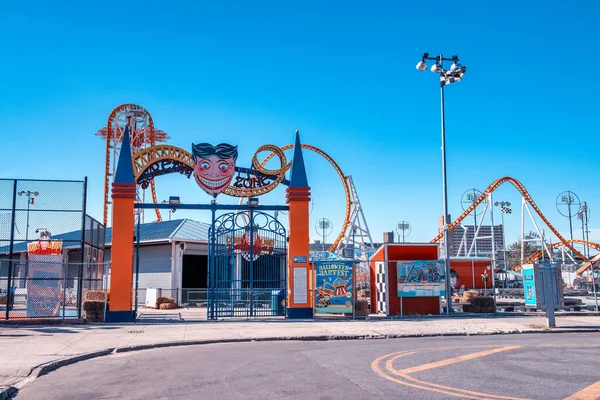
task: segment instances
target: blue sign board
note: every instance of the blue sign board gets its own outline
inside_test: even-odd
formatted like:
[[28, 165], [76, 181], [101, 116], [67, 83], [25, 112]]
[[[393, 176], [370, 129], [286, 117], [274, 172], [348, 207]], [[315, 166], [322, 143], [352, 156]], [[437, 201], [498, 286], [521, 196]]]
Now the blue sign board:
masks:
[[525, 304], [527, 306], [537, 307], [536, 287], [534, 265], [524, 265], [522, 269]]
[[444, 262], [439, 260], [418, 260], [414, 261], [398, 261], [397, 266], [397, 271], [398, 297], [405, 297], [445, 296], [445, 275]]

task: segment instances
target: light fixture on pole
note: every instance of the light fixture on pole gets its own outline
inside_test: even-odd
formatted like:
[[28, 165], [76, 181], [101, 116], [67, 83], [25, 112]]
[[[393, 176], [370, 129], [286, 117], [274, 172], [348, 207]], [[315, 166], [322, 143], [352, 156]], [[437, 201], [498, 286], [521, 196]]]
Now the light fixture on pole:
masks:
[[25, 196], [28, 198], [27, 203], [26, 225], [26, 236], [25, 241], [27, 242], [28, 241], [29, 221], [30, 205], [34, 204], [35, 200], [35, 199], [39, 194], [39, 192], [35, 191], [19, 191], [18, 194], [20, 196]]
[[322, 250], [325, 251], [325, 238], [332, 232], [333, 228], [331, 221], [325, 218], [321, 218], [321, 219], [317, 221], [317, 223], [315, 227], [317, 232], [321, 235], [322, 235]]
[[[424, 53], [421, 60], [416, 67], [418, 71], [425, 71], [427, 68], [425, 60], [434, 60], [435, 62], [432, 67], [431, 71], [440, 75], [440, 92], [441, 114], [442, 168], [443, 216], [444, 261], [446, 277], [446, 306], [447, 314], [450, 314], [452, 308], [450, 303], [451, 293], [450, 272], [450, 264], [448, 236], [448, 227], [449, 223], [447, 193], [446, 162], [445, 123], [444, 96], [444, 86], [462, 80], [463, 76], [466, 71], [466, 67], [461, 65], [459, 62], [458, 56], [454, 55], [450, 58], [444, 58], [442, 54], [435, 57], [429, 57], [429, 53]], [[449, 70], [445, 70], [443, 66], [444, 61], [451, 61], [453, 62]]]
[[[500, 201], [500, 202], [497, 201], [493, 204], [496, 206], [501, 206], [502, 231], [502, 235], [503, 233], [502, 240], [503, 254], [504, 272], [505, 282], [504, 286], [506, 289], [507, 283], [508, 263], [506, 249], [505, 231], [504, 214], [508, 213], [509, 214], [513, 213], [511, 208], [510, 210], [511, 202]], [[491, 228], [494, 229], [494, 227]]]
[[[584, 201], [577, 212], [577, 218], [581, 220], [582, 224], [582, 240], [588, 242], [589, 242], [589, 235], [588, 224], [590, 213], [589, 208], [586, 202]], [[588, 243], [584, 243], [584, 252], [588, 260], [590, 256], [589, 251], [589, 247]]]
[[560, 193], [556, 201], [556, 206], [559, 213], [569, 219], [570, 235], [571, 242], [573, 240], [572, 217], [576, 215], [578, 209], [581, 204], [579, 198], [576, 194], [571, 191], [565, 191]]
[[411, 232], [411, 227], [409, 223], [405, 221], [402, 221], [398, 223], [397, 224], [396, 230], [398, 234], [398, 237], [402, 236], [402, 243], [406, 242], [405, 241], [405, 237], [409, 236]]
[[[175, 208], [171, 208], [168, 210], [169, 214], [169, 222], [171, 219], [171, 214], [176, 212], [176, 210]], [[170, 204], [170, 202], [166, 200], [164, 200], [160, 203], [163, 204]]]

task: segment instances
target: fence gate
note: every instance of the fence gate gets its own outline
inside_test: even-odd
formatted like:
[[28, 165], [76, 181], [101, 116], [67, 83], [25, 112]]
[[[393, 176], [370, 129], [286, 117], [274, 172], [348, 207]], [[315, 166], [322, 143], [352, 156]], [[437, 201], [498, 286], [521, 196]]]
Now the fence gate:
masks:
[[209, 288], [208, 311], [208, 319], [229, 317], [258, 317], [284, 315], [286, 282], [286, 254], [287, 250], [286, 229], [277, 219], [270, 215], [259, 211], [249, 210], [249, 211], [226, 213], [217, 218], [209, 231], [209, 260], [208, 283]]

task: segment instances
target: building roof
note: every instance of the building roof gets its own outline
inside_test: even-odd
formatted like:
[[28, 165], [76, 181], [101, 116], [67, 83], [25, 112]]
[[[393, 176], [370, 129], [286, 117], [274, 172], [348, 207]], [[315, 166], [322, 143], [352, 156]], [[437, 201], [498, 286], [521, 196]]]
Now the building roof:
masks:
[[[205, 223], [188, 219], [177, 219], [177, 220], [154, 222], [140, 224], [140, 243], [167, 241], [171, 239], [179, 240], [183, 241], [188, 240], [208, 242], [208, 232], [210, 224]], [[61, 234], [53, 235], [51, 240], [63, 240], [63, 248], [79, 248], [82, 236], [80, 230]], [[13, 252], [18, 253], [26, 251], [26, 243], [22, 241], [14, 243]], [[112, 228], [107, 228], [105, 232], [106, 247], [110, 247], [112, 240]], [[0, 246], [0, 254], [7, 254], [9, 250], [9, 245]], [[134, 225], [134, 231], [138, 226]]]
[[[165, 241], [169, 239], [203, 241], [208, 242], [208, 232], [210, 224], [188, 219], [179, 219], [175, 220], [140, 224], [140, 243], [159, 241]], [[107, 247], [112, 241], [112, 228], [106, 228], [106, 241]], [[137, 230], [137, 225], [134, 225], [134, 230]]]

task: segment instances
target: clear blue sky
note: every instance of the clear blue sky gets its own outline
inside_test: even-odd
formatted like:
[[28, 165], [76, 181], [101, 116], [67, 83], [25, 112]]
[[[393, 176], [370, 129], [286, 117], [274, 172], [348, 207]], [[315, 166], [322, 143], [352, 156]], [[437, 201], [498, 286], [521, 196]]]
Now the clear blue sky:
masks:
[[[511, 176], [521, 181], [553, 224], [568, 236], [569, 222], [556, 211], [556, 199], [560, 192], [571, 189], [591, 208], [591, 238], [600, 242], [600, 169], [597, 165], [599, 80], [594, 72], [600, 63], [598, 46], [600, 5], [597, 1], [464, 1], [453, 5], [447, 2], [360, 1], [196, 1], [165, 2], [0, 1], [0, 36], [3, 42], [0, 69], [0, 134], [3, 149], [0, 161], [0, 178], [89, 179], [89, 213], [102, 219], [104, 142], [93, 134], [104, 125], [111, 110], [122, 103], [137, 103], [149, 109], [156, 126], [171, 135], [170, 144], [189, 149], [192, 142], [226, 142], [240, 145], [239, 166], [249, 166], [254, 151], [265, 142], [282, 146], [292, 142], [294, 130], [300, 129], [302, 141], [327, 151], [355, 182], [374, 240], [404, 219], [412, 225], [411, 241], [428, 241], [437, 234], [437, 216], [442, 214], [439, 91], [438, 76], [414, 69], [422, 53], [456, 55], [468, 69], [463, 81], [446, 87], [446, 110], [449, 210], [453, 218], [461, 214], [461, 195], [470, 187], [482, 190], [498, 177]], [[315, 204], [311, 224], [326, 216], [338, 230], [341, 225], [344, 206], [343, 191], [334, 170], [319, 157], [305, 153]], [[191, 181], [176, 175], [157, 178], [159, 199], [178, 194], [184, 202], [208, 202], [210, 198]], [[508, 200], [516, 205], [506, 221], [509, 242], [516, 240], [520, 230], [520, 194], [510, 186], [494, 192], [495, 200]], [[284, 188], [279, 188], [261, 203], [283, 204]], [[175, 215], [208, 221], [208, 215], [179, 212]], [[581, 227], [574, 221], [575, 238], [581, 237]]]

